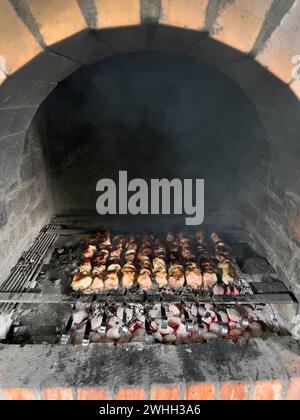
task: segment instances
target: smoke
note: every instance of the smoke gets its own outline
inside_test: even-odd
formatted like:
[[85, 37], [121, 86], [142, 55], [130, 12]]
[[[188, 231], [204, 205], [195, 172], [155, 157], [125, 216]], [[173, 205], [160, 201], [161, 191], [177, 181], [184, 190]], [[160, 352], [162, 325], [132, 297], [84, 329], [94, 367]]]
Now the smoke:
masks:
[[205, 193], [206, 211], [230, 209], [237, 206], [237, 198], [245, 186], [245, 180], [253, 173], [261, 158], [257, 159], [257, 150], [264, 141], [264, 133], [252, 104], [237, 85], [220, 72], [188, 56], [179, 56], [154, 52], [144, 52], [112, 56], [96, 64], [82, 68], [59, 85], [42, 106], [47, 114], [48, 143], [52, 168], [52, 175], [58, 211], [78, 208], [95, 209], [95, 185], [99, 178], [117, 178], [119, 170], [127, 170], [130, 178], [139, 177], [147, 180], [153, 178], [205, 178]]

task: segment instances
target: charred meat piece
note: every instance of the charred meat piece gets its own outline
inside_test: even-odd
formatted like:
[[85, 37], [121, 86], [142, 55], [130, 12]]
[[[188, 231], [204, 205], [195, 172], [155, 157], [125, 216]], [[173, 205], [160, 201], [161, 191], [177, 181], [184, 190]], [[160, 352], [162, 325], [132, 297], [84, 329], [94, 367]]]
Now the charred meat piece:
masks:
[[96, 254], [97, 250], [97, 249], [96, 245], [89, 244], [91, 245], [87, 245], [82, 251], [82, 256], [85, 258], [91, 258]]
[[155, 279], [159, 286], [161, 288], [167, 285], [168, 283], [167, 277], [166, 264], [164, 260], [160, 258], [154, 258], [152, 264], [153, 262], [153, 270], [152, 270], [155, 277]]
[[79, 271], [82, 272], [90, 273], [92, 269], [92, 265], [90, 260], [87, 258], [86, 258], [82, 260], [79, 266]]
[[142, 255], [147, 256], [151, 256], [152, 254], [152, 248], [148, 246], [141, 246], [139, 252]]
[[155, 280], [159, 287], [159, 288], [163, 288], [163, 287], [167, 286], [168, 282], [167, 276], [167, 272], [165, 271], [159, 271], [155, 273]]
[[194, 289], [201, 287], [203, 281], [201, 272], [195, 263], [191, 262], [188, 262], [186, 266], [186, 281], [188, 286]]
[[182, 258], [186, 260], [189, 260], [192, 254], [192, 253], [191, 249], [189, 245], [184, 245], [186, 246], [182, 247], [181, 254]]
[[184, 268], [182, 265], [178, 264], [173, 264], [169, 269], [169, 273], [168, 271], [169, 277], [168, 282], [171, 288], [177, 289], [183, 287], [185, 282], [184, 272]]
[[195, 235], [195, 239], [197, 243], [203, 243], [204, 245], [205, 241], [205, 235], [203, 231], [204, 230], [197, 230]]
[[211, 235], [211, 238], [215, 245], [216, 243], [217, 245], [217, 243], [222, 241], [222, 239], [219, 233], [215, 232], [214, 231]]
[[175, 236], [173, 232], [168, 232], [170, 233], [167, 233], [166, 237], [166, 241], [169, 243], [171, 243], [175, 241]]
[[106, 277], [105, 279], [104, 286], [106, 290], [115, 289], [117, 289], [119, 285], [118, 271], [119, 272], [121, 268], [122, 267], [118, 264], [111, 264], [107, 269]]
[[182, 231], [180, 232], [179, 232], [177, 236], [180, 242], [182, 243], [186, 240], [187, 240], [189, 241], [189, 237], [187, 233], [183, 231]]
[[91, 245], [97, 245], [97, 244], [99, 241], [99, 234], [95, 234], [97, 235], [92, 235], [87, 237], [85, 241], [86, 246]]
[[94, 293], [98, 293], [102, 291], [104, 287], [104, 283], [102, 279], [99, 275], [95, 275], [94, 277], [93, 275], [93, 280], [91, 286], [90, 286], [92, 290]]
[[126, 242], [125, 246], [126, 250], [133, 250], [137, 251], [138, 247], [138, 246], [135, 240], [134, 241], [134, 237], [130, 237], [130, 239]]
[[160, 258], [154, 258], [152, 262], [153, 266], [153, 273], [160, 271], [166, 271], [166, 263], [164, 259]]
[[229, 259], [230, 257], [230, 248], [223, 242], [221, 237], [218, 233], [214, 232], [213, 234], [212, 232], [211, 238], [213, 241], [215, 245], [215, 249], [216, 257], [219, 261], [221, 261], [225, 259]]
[[201, 243], [197, 243], [196, 247], [196, 251], [198, 255], [208, 254], [209, 252], [206, 244]]
[[132, 263], [135, 259], [136, 254], [136, 250], [132, 248], [131, 248], [127, 250], [125, 254], [125, 259], [127, 263]]
[[106, 246], [110, 246], [111, 244], [111, 235], [109, 231], [106, 231], [100, 235], [100, 241], [99, 239], [100, 244]]
[[94, 261], [94, 263], [98, 265], [102, 265], [106, 263], [109, 255], [109, 251], [106, 249], [104, 249], [99, 252], [98, 253]]
[[202, 274], [203, 280], [203, 287], [205, 291], [206, 291], [213, 287], [217, 282], [217, 275], [214, 270], [214, 266], [210, 263], [204, 263], [202, 266], [203, 272], [203, 276]]
[[71, 286], [74, 291], [81, 291], [81, 292], [88, 288], [92, 283], [93, 280], [89, 273], [85, 272], [77, 272], [73, 277], [72, 281]]
[[155, 258], [160, 258], [164, 259], [166, 255], [166, 249], [162, 246], [158, 246], [160, 247], [156, 247], [154, 251]]
[[146, 291], [152, 288], [153, 284], [152, 285], [151, 274], [151, 270], [143, 268], [143, 269], [140, 270], [137, 281], [139, 285], [141, 290]]
[[115, 248], [121, 245], [124, 246], [126, 242], [126, 238], [125, 237], [121, 235], [116, 235], [118, 236], [114, 236], [112, 242], [114, 248], [115, 246]]
[[106, 266], [103, 264], [98, 264], [100, 265], [95, 265], [93, 266], [92, 275], [94, 276], [98, 275], [98, 276], [104, 273], [106, 269]]
[[127, 263], [123, 266], [122, 271], [123, 275], [122, 280], [122, 284], [125, 289], [132, 287], [135, 281], [136, 271], [136, 269], [134, 265], [130, 263]]
[[228, 260], [224, 260], [218, 264], [218, 267], [221, 272], [222, 278], [223, 283], [227, 285], [233, 285], [236, 279], [236, 275], [233, 263], [232, 262]]
[[143, 265], [143, 263], [150, 263], [150, 257], [142, 254], [138, 254], [137, 257], [137, 259], [140, 265]]
[[122, 252], [123, 247], [122, 244], [119, 244], [110, 251], [110, 255], [109, 258], [112, 259], [116, 259], [120, 260]]

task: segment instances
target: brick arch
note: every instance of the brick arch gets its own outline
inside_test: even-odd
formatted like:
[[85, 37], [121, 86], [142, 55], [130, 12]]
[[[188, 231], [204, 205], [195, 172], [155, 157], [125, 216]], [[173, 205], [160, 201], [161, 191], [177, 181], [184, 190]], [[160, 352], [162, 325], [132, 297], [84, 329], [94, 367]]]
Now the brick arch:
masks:
[[[280, 157], [287, 141], [292, 161], [291, 167], [295, 166], [298, 150], [300, 82], [292, 77], [294, 65], [292, 57], [300, 54], [300, 29], [298, 24], [300, 17], [300, 0], [223, 0], [63, 0], [49, 0], [45, 3], [38, 0], [2, 0], [0, 8], [0, 148], [13, 150], [14, 161], [10, 162], [0, 153], [1, 174], [0, 190], [4, 190], [17, 180], [21, 154], [26, 131], [41, 102], [45, 99], [58, 83], [81, 66], [88, 65], [115, 53], [148, 50], [155, 50], [189, 55], [215, 66], [237, 82], [255, 105], [270, 139], [274, 144], [273, 160], [284, 176], [287, 169]], [[298, 179], [298, 170], [294, 169], [294, 179]], [[15, 169], [13, 178], [10, 169], [12, 164]]]
[[[0, 137], [20, 135], [26, 131], [39, 105], [55, 87], [57, 83], [65, 78], [81, 66], [91, 64], [112, 54], [150, 49], [189, 55], [215, 66], [234, 80], [244, 91], [254, 104], [269, 135], [284, 138], [288, 135], [294, 137], [296, 130], [290, 123], [291, 115], [299, 111], [296, 97], [300, 98], [300, 80], [293, 80], [293, 57], [298, 55], [300, 48], [299, 36], [300, 0], [287, 0], [283, 3], [277, 0], [186, 0], [82, 0], [50, 0], [44, 3], [37, 0], [1, 0], [0, 24], [2, 29], [0, 39], [0, 123]], [[278, 128], [274, 116], [280, 112], [287, 123]], [[273, 101], [280, 97], [275, 110]], [[282, 93], [286, 89], [283, 101]]]
[[[221, 2], [213, 0], [154, 0], [84, 0], [52, 0], [45, 2], [34, 0], [2, 0], [1, 5], [0, 70], [0, 82], [2, 87], [0, 93], [1, 108], [9, 117], [12, 123], [0, 132], [1, 137], [27, 128], [36, 108], [54, 87], [59, 82], [82, 65], [91, 64], [116, 52], [125, 52], [152, 49], [162, 51], [188, 54], [215, 66], [236, 81], [259, 109], [269, 108], [268, 104], [261, 104], [255, 92], [266, 87], [265, 83], [269, 73], [281, 81], [296, 95], [300, 98], [300, 81], [293, 80], [293, 57], [299, 55], [299, 28], [297, 22], [300, 17], [300, 0], [287, 0], [284, 7], [275, 0], [225, 0]], [[16, 112], [12, 115], [5, 110], [24, 106], [28, 119], [22, 112], [22, 122]], [[282, 84], [273, 82], [272, 89], [282, 90]], [[262, 112], [262, 121], [267, 120]]]

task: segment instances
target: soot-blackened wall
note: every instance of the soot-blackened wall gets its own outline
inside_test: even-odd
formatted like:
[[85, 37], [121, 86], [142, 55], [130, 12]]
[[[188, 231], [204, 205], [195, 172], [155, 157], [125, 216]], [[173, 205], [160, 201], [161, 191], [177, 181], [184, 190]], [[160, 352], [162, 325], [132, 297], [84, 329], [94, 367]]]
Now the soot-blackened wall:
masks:
[[[205, 218], [216, 212], [230, 212], [238, 210], [247, 189], [246, 181], [252, 172], [254, 177], [260, 175], [259, 167], [262, 156], [269, 154], [264, 131], [256, 114], [254, 106], [235, 83], [218, 71], [189, 57], [150, 52], [113, 55], [92, 66], [80, 70], [60, 84], [44, 103], [35, 119], [46, 116], [46, 135], [42, 138], [48, 153], [55, 210], [56, 213], [74, 213], [88, 210], [95, 213], [96, 194], [96, 182], [101, 178], [117, 178], [119, 170], [128, 170], [129, 178], [138, 177], [148, 180], [152, 178], [205, 178]], [[155, 223], [159, 217], [147, 218], [147, 223]], [[138, 223], [139, 218], [134, 217], [134, 223]]]

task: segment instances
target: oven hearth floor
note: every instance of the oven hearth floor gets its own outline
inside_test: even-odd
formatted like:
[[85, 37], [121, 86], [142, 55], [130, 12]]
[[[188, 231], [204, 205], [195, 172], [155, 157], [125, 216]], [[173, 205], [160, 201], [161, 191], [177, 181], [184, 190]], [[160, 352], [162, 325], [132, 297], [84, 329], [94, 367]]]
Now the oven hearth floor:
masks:
[[[163, 301], [168, 305], [177, 304], [198, 305], [208, 309], [233, 307], [242, 306], [253, 309], [261, 314], [266, 326], [264, 333], [260, 336], [265, 338], [275, 335], [290, 335], [276, 312], [276, 305], [297, 305], [293, 296], [283, 283], [277, 279], [274, 271], [265, 259], [256, 254], [246, 230], [233, 228], [225, 230], [222, 234], [231, 247], [238, 276], [246, 284], [247, 293], [236, 296], [230, 295], [226, 296], [196, 295], [189, 290], [182, 290], [178, 293], [164, 295], [157, 290], [145, 293], [119, 291], [94, 295], [79, 295], [70, 289], [70, 273], [78, 258], [78, 243], [87, 235], [98, 230], [90, 219], [68, 218], [57, 218], [44, 228], [29, 250], [25, 252], [9, 278], [0, 287], [0, 313], [7, 315], [13, 313], [13, 324], [4, 343], [19, 344], [57, 344], [61, 341], [74, 308], [80, 304], [88, 312], [95, 308], [100, 308], [105, 304], [117, 307], [126, 304], [149, 306], [148, 310]], [[67, 341], [74, 344], [84, 343], [87, 330], [83, 327], [75, 337], [67, 336]], [[98, 337], [87, 340], [103, 344], [103, 340]], [[123, 345], [127, 340], [120, 340]], [[182, 340], [177, 344], [186, 342]]]
[[[280, 317], [273, 319], [279, 330], [274, 334], [268, 334], [259, 338], [242, 338], [235, 342], [228, 339], [211, 339], [204, 344], [199, 342], [177, 345], [149, 345], [145, 342], [125, 343], [117, 346], [112, 343], [82, 345], [82, 337], [73, 345], [59, 345], [70, 312], [78, 300], [88, 305], [104, 303], [100, 296], [79, 296], [70, 292], [70, 278], [64, 278], [58, 263], [62, 259], [68, 259], [68, 250], [84, 233], [94, 231], [94, 226], [82, 226], [82, 220], [70, 222], [70, 218], [54, 220], [52, 224], [46, 227], [12, 273], [10, 281], [17, 281], [13, 290], [3, 284], [0, 288], [1, 312], [7, 314], [13, 309], [15, 324], [10, 331], [10, 340], [0, 343], [0, 399], [143, 399], [147, 400], [164, 399], [300, 399], [300, 345], [282, 325]], [[271, 266], [253, 251], [254, 247], [246, 232], [240, 229], [232, 229], [222, 232], [234, 251], [238, 273], [251, 287], [251, 294], [247, 295], [218, 297], [202, 296], [203, 304], [261, 307], [273, 318], [277, 305], [296, 308], [297, 304], [286, 286], [278, 280]], [[116, 296], [111, 296], [111, 301], [116, 302]]]

